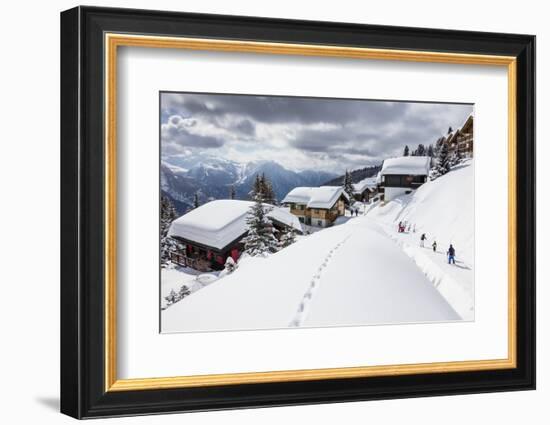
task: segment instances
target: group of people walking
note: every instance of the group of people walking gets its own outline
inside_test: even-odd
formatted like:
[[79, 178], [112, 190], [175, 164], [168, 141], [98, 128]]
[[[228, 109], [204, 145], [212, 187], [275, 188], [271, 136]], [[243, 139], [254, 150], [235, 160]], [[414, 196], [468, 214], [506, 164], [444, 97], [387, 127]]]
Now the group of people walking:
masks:
[[[398, 232], [401, 233], [407, 232], [411, 232], [411, 224], [406, 221], [400, 221], [398, 224]], [[412, 232], [415, 233], [416, 233], [416, 226], [414, 223], [412, 226]]]
[[[451, 243], [446, 253], [447, 255], [448, 260], [448, 264], [452, 264], [450, 263], [456, 264], [455, 259], [456, 252], [455, 249]], [[420, 238], [420, 247], [425, 247], [425, 241], [427, 241], [427, 237], [425, 233], [422, 233], [422, 234]], [[435, 239], [433, 240], [432, 246], [433, 252], [437, 252], [437, 243]]]

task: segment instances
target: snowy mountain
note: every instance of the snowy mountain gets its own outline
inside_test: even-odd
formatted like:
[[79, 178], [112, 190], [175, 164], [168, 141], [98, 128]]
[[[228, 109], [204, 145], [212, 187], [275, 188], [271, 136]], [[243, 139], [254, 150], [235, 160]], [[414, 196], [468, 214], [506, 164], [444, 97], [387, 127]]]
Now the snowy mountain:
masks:
[[211, 199], [227, 199], [230, 187], [234, 185], [237, 199], [247, 199], [256, 175], [264, 173], [272, 183], [275, 194], [278, 200], [282, 199], [289, 191], [298, 186], [318, 186], [335, 177], [335, 173], [321, 171], [309, 170], [298, 172], [290, 170], [273, 161], [257, 161], [245, 163], [240, 163], [220, 158], [199, 155], [184, 157], [172, 157], [161, 162], [161, 190], [173, 200], [179, 213], [184, 213], [188, 206], [192, 205], [194, 194], [198, 192], [201, 203]]

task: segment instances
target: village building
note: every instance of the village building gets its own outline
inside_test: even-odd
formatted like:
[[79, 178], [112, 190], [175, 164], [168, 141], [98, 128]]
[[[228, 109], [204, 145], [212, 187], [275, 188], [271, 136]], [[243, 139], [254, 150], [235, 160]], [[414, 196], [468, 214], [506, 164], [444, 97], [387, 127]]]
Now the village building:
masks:
[[471, 157], [473, 153], [473, 115], [469, 115], [463, 125], [458, 129], [449, 132], [447, 136], [444, 138], [444, 142], [447, 146], [450, 154], [457, 154], [461, 157]]
[[470, 115], [464, 124], [461, 128], [457, 137], [457, 147], [459, 154], [463, 157], [471, 156], [473, 152], [473, 115]]
[[354, 188], [353, 194], [356, 201], [365, 202], [369, 202], [373, 196], [377, 193], [377, 189], [376, 176], [370, 177], [364, 179], [357, 183], [353, 184], [353, 190]]
[[384, 162], [380, 173], [381, 177], [381, 184], [384, 189], [384, 200], [389, 201], [400, 195], [409, 193], [417, 188], [426, 182], [429, 174], [431, 158], [426, 156], [409, 156], [387, 159]]
[[[240, 200], [214, 200], [198, 207], [173, 221], [167, 234], [179, 243], [181, 248], [171, 253], [171, 261], [179, 265], [190, 267], [200, 271], [222, 270], [229, 255], [236, 262], [245, 248], [242, 241], [248, 232], [246, 219], [253, 202]], [[270, 209], [267, 214], [275, 230], [275, 236], [280, 237], [284, 230], [292, 229], [299, 234], [303, 233], [301, 224], [297, 218], [284, 209], [265, 204], [265, 207]]]
[[320, 227], [328, 227], [332, 225], [338, 216], [345, 215], [346, 205], [349, 205], [350, 201], [349, 197], [343, 189], [343, 187], [337, 186], [323, 186], [319, 187], [297, 187], [290, 191], [281, 202], [290, 207], [290, 213], [297, 217], [301, 223], [308, 225]]

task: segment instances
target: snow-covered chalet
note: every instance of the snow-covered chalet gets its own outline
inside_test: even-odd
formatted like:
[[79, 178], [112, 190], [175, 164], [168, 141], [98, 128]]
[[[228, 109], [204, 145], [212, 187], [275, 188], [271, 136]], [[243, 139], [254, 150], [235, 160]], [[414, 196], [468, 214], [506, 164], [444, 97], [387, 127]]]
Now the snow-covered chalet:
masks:
[[376, 176], [372, 177], [369, 177], [362, 180], [357, 183], [353, 183], [353, 193], [355, 200], [363, 202], [369, 202], [372, 197], [377, 193], [377, 185]]
[[446, 137], [443, 138], [443, 142], [447, 145], [450, 153], [454, 154], [458, 153], [461, 157], [472, 157], [473, 153], [473, 132], [474, 120], [473, 115], [469, 115], [463, 125], [458, 129], [449, 131]]
[[384, 189], [384, 200], [389, 201], [400, 195], [408, 193], [417, 188], [426, 182], [428, 177], [431, 163], [431, 158], [426, 156], [408, 156], [388, 159], [384, 161], [380, 172], [381, 184]]
[[[181, 249], [171, 253], [171, 259], [174, 263], [201, 271], [221, 270], [224, 266], [226, 259], [230, 256], [236, 261], [240, 256], [244, 248], [242, 240], [248, 233], [248, 227], [246, 223], [247, 214], [254, 202], [239, 200], [214, 200], [200, 206], [173, 221], [168, 232], [169, 236], [179, 242]], [[283, 229], [291, 228], [299, 234], [303, 232], [298, 218], [281, 208], [265, 205], [270, 209], [267, 215], [270, 219], [276, 231], [275, 236], [279, 235]]]
[[320, 187], [296, 187], [289, 192], [282, 201], [282, 204], [290, 207], [290, 213], [297, 217], [301, 223], [319, 227], [327, 227], [332, 225], [338, 216], [345, 215], [345, 207], [350, 203], [350, 199], [341, 186], [322, 186]]

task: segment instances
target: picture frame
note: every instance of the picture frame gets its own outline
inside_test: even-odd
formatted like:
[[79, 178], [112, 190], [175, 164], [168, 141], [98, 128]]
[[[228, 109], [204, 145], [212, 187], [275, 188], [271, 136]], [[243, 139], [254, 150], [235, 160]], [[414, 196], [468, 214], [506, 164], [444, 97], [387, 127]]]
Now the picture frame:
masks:
[[[76, 418], [85, 418], [336, 402], [535, 389], [535, 37], [528, 35], [489, 33], [214, 15], [123, 9], [76, 7], [61, 14], [61, 412]], [[504, 265], [508, 271], [508, 316], [507, 327], [508, 355], [505, 359], [448, 361], [435, 363], [414, 363], [358, 367], [319, 368], [180, 376], [120, 379], [117, 374], [117, 342], [120, 331], [117, 327], [117, 194], [117, 120], [120, 115], [117, 100], [117, 52], [123, 46], [282, 55], [290, 57], [329, 57], [335, 59], [381, 60], [402, 63], [492, 65], [506, 68], [508, 85], [508, 174], [507, 179], [508, 209], [497, 213], [508, 215], [508, 257]]]

